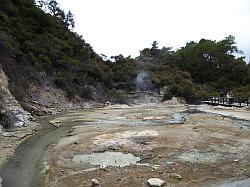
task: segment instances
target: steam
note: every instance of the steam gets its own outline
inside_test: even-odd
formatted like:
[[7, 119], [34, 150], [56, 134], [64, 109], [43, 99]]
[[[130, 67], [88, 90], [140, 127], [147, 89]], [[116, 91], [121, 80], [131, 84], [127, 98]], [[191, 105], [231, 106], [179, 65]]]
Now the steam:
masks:
[[149, 90], [152, 85], [150, 80], [150, 76], [145, 71], [141, 71], [143, 72], [140, 72], [137, 76], [135, 80], [136, 90], [137, 91], [145, 91]]

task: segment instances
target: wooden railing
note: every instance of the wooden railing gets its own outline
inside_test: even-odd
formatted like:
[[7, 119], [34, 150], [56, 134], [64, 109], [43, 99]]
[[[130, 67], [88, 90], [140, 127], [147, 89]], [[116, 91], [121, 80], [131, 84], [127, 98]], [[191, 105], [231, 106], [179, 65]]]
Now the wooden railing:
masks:
[[248, 99], [235, 98], [221, 97], [210, 97], [208, 101], [203, 101], [203, 103], [214, 105], [230, 106], [241, 107], [248, 106], [249, 104], [249, 103]]

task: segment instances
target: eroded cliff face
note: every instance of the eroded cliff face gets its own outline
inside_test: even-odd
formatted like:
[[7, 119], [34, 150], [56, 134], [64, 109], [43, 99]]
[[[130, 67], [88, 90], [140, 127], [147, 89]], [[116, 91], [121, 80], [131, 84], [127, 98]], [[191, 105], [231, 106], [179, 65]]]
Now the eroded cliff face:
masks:
[[31, 116], [28, 112], [24, 111], [23, 109], [18, 102], [13, 96], [10, 92], [8, 88], [8, 78], [4, 72], [1, 65], [0, 66], [0, 128], [19, 127], [21, 127], [28, 124]]

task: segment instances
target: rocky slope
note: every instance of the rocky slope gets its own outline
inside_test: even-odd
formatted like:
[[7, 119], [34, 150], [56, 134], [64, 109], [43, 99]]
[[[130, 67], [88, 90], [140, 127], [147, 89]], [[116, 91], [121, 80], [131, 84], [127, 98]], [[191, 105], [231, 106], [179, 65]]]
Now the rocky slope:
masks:
[[28, 124], [31, 117], [31, 116], [28, 112], [24, 111], [20, 104], [19, 103], [13, 96], [10, 92], [8, 88], [8, 78], [4, 72], [1, 65], [0, 66], [0, 123], [1, 129], [3, 128], [16, 127], [21, 127]]
[[[16, 148], [26, 139], [31, 136], [40, 129], [40, 124], [34, 121], [35, 120], [30, 113], [25, 111], [21, 106], [21, 105], [10, 92], [9, 89], [8, 77], [6, 75], [1, 65], [0, 66], [0, 148], [1, 152], [0, 161], [0, 166], [4, 165], [15, 153]], [[1, 175], [0, 177], [0, 187], [1, 187]]]

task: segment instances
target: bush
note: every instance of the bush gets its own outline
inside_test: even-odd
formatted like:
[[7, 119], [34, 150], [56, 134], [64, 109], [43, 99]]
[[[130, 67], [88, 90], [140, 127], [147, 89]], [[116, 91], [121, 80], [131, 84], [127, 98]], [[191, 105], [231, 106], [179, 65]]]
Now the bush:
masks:
[[167, 91], [165, 91], [163, 98], [163, 102], [164, 100], [168, 100], [172, 99], [173, 95], [168, 89]]
[[94, 89], [93, 87], [89, 86], [85, 86], [84, 88], [83, 86], [80, 90], [80, 95], [79, 93], [80, 97], [81, 97], [85, 99], [93, 99]]
[[232, 96], [235, 97], [236, 97], [244, 99], [249, 99], [250, 97], [250, 84], [244, 87], [242, 86], [238, 88], [236, 88], [232, 90], [231, 91]]
[[199, 102], [208, 98], [209, 96], [208, 92], [203, 88], [199, 85], [195, 85], [192, 81], [188, 80], [185, 80], [181, 83], [175, 83], [169, 86], [167, 90], [165, 92], [163, 100], [167, 100], [172, 98], [173, 97], [181, 97], [185, 99], [190, 102]]

